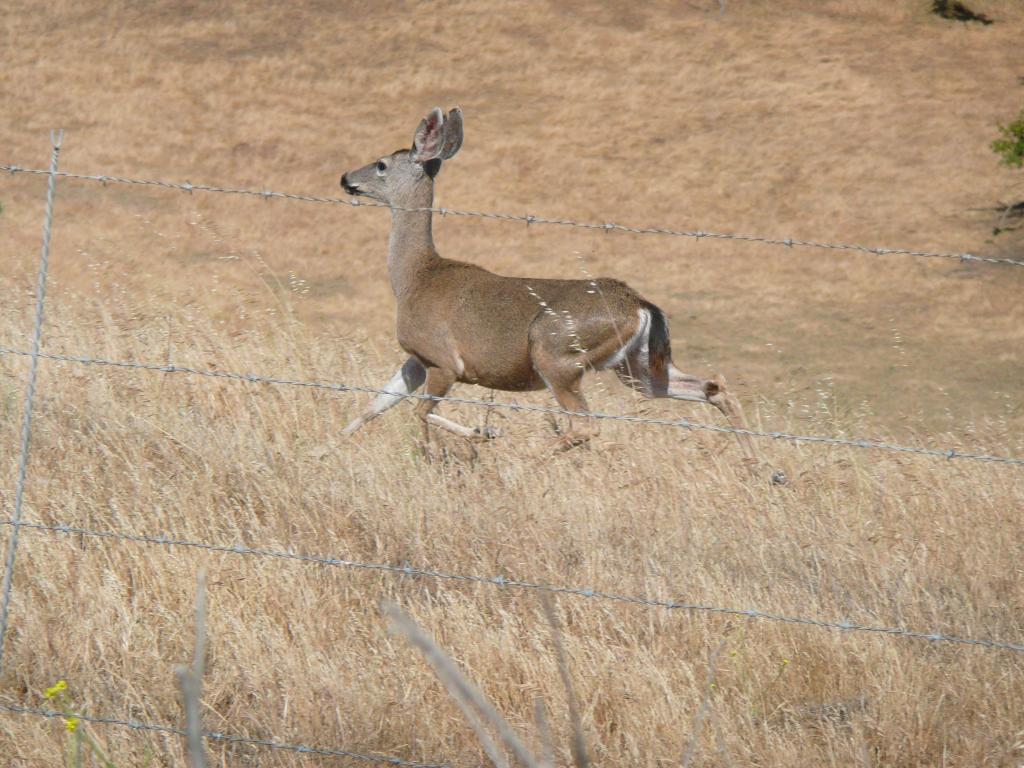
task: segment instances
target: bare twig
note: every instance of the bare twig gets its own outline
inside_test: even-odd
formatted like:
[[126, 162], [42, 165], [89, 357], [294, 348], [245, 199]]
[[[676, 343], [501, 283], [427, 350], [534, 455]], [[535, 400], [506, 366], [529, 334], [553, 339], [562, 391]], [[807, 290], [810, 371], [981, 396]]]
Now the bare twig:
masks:
[[725, 743], [720, 722], [721, 720], [719, 713], [711, 713], [711, 723], [714, 730], [716, 743], [716, 750], [723, 766], [730, 768], [733, 764], [728, 750]]
[[555, 763], [552, 737], [549, 724], [547, 719], [545, 707], [542, 699], [538, 696], [535, 700], [535, 719], [542, 745], [543, 750], [542, 763], [542, 768], [554, 768]]
[[716, 663], [727, 642], [724, 638], [709, 657], [707, 668], [707, 682], [702, 703], [695, 716], [691, 730], [691, 738], [682, 757], [682, 768], [689, 768], [696, 751], [699, 735], [711, 704], [711, 698], [715, 688]]
[[567, 698], [571, 725], [573, 730], [571, 748], [574, 763], [577, 768], [587, 768], [589, 764], [578, 705], [568, 667], [567, 658], [562, 638], [561, 627], [550, 596], [542, 593], [542, 603], [551, 628], [552, 636], [556, 651], [556, 657], [562, 682], [565, 689]]
[[205, 571], [201, 570], [199, 574], [195, 607], [195, 645], [192, 665], [190, 669], [182, 665], [177, 667], [175, 672], [182, 695], [186, 717], [185, 737], [191, 768], [206, 768], [207, 764], [200, 710], [202, 693], [202, 681], [205, 651], [206, 585]]
[[479, 689], [467, 678], [450, 658], [418, 625], [408, 614], [396, 605], [384, 602], [382, 610], [391, 622], [392, 630], [402, 635], [418, 648], [464, 713], [493, 764], [500, 768], [509, 765], [498, 749], [484, 725], [484, 720], [494, 728], [501, 740], [524, 768], [541, 768], [541, 764], [526, 748], [507, 722], [487, 700]]

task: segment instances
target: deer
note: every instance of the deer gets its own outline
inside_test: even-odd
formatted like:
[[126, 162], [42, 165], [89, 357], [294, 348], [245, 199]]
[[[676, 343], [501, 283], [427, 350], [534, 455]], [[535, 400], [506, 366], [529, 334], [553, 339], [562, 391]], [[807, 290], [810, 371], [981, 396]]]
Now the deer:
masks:
[[[463, 143], [463, 114], [457, 106], [446, 114], [437, 106], [418, 123], [410, 149], [399, 150], [342, 175], [340, 185], [349, 195], [366, 197], [390, 207], [392, 219], [386, 268], [397, 305], [397, 342], [409, 356], [372, 403], [342, 431], [347, 436], [422, 388], [429, 397], [420, 399], [415, 410], [423, 426], [424, 442], [429, 444], [431, 425], [443, 429], [473, 443], [496, 437], [495, 430], [465, 427], [434, 412], [456, 382], [509, 392], [549, 390], [569, 418], [569, 426], [556, 440], [557, 451], [585, 444], [599, 433], [596, 419], [591, 418], [581, 385], [585, 372], [612, 369], [623, 383], [647, 398], [666, 398], [703, 403], [716, 407], [736, 430], [747, 430], [742, 408], [720, 374], [708, 380], [684, 373], [673, 365], [667, 314], [621, 280], [606, 278], [580, 279], [542, 279], [499, 275], [471, 263], [444, 258], [437, 252], [432, 235], [434, 184], [443, 163], [453, 158]], [[759, 462], [749, 433], [736, 432], [747, 465], [754, 466]]]

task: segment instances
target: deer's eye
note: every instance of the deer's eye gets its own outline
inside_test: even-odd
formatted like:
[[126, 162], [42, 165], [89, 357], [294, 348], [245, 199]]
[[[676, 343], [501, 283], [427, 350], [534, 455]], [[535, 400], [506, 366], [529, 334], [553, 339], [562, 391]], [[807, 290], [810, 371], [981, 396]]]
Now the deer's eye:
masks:
[[376, 169], [378, 174], [382, 176], [387, 169], [387, 164], [383, 160], [379, 160], [376, 164]]

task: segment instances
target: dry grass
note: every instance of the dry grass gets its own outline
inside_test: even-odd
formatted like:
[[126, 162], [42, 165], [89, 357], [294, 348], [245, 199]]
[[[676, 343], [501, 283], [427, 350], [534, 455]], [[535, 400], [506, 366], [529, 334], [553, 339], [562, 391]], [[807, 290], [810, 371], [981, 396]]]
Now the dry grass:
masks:
[[[770, 460], [795, 478], [790, 488], [754, 484], [736, 469], [737, 448], [718, 437], [610, 424], [595, 449], [548, 459], [542, 418], [494, 416], [509, 436], [483, 450], [477, 464], [422, 462], [408, 411], [396, 413], [351, 441], [339, 440], [336, 429], [353, 408], [349, 396], [48, 364], [43, 373], [29, 493], [31, 519], [335, 556], [581, 586], [616, 592], [999, 638], [1021, 637], [1018, 520], [1024, 480], [1016, 470], [876, 454], [769, 445]], [[451, 702], [413, 654], [387, 637], [377, 606], [382, 597], [399, 601], [432, 630], [515, 723], [529, 722], [537, 694], [562, 713], [562, 694], [541, 608], [530, 594], [285, 562], [26, 533], [22, 538], [5, 688], [18, 701], [38, 704], [40, 690], [65, 675], [84, 709], [169, 723], [179, 718], [171, 668], [189, 656], [194, 573], [204, 563], [210, 571], [210, 656], [205, 697], [210, 728], [468, 764], [480, 756]], [[603, 764], [655, 764], [681, 754], [702, 690], [707, 651], [729, 637], [710, 717], [733, 764], [848, 763], [866, 748], [878, 764], [998, 764], [1011, 756], [1024, 702], [1020, 661], [1000, 653], [567, 599], [560, 604], [590, 743]], [[206, 350], [226, 368], [361, 381], [369, 367], [362, 353], [284, 323], [271, 332], [246, 334], [223, 348]], [[117, 315], [87, 334], [55, 312], [51, 346], [74, 349], [102, 337], [115, 356], [142, 358], [154, 344], [122, 330], [132, 322]], [[3, 735], [25, 766], [58, 761], [59, 726], [6, 716]], [[178, 745], [111, 729], [103, 733], [120, 764], [138, 765], [149, 749], [161, 760], [180, 760]], [[991, 423], [985, 433], [999, 450], [1021, 453], [1021, 445]], [[866, 701], [865, 710], [829, 719], [821, 708], [848, 700]], [[8, 360], [4, 385], [13, 405], [24, 366]], [[822, 415], [806, 428], [832, 433], [849, 426]], [[4, 421], [4, 445], [16, 444], [16, 406]], [[622, 398], [598, 391], [595, 406], [612, 411]], [[261, 764], [292, 764], [291, 756], [263, 755]], [[772, 413], [772, 424], [787, 426], [786, 414]]]
[[[922, 2], [729, 3], [655, 4], [538, 4], [514, 17], [472, 0], [440, 8], [251, 8], [58, 4], [5, 10], [5, 152], [19, 165], [45, 164], [47, 128], [68, 128], [64, 168], [336, 194], [339, 173], [407, 142], [420, 112], [437, 102], [466, 109], [467, 143], [439, 183], [443, 205], [1019, 256], [1020, 240], [987, 241], [992, 216], [969, 209], [994, 205], [1015, 183], [986, 148], [996, 122], [1019, 109], [1023, 10], [1014, 2], [972, 2], [998, 22], [982, 30], [933, 19]], [[609, 424], [594, 448], [549, 458], [543, 418], [493, 414], [506, 437], [483, 448], [477, 463], [422, 461], [406, 406], [346, 442], [337, 432], [363, 401], [353, 396], [44, 363], [25, 514], [30, 519], [520, 578], [625, 593], [1019, 641], [1023, 635], [1020, 520], [1024, 475], [1012, 468], [770, 444], [767, 457], [794, 479], [785, 489], [752, 482], [736, 469], [737, 448], [719, 436]], [[469, 765], [483, 758], [456, 707], [412, 650], [387, 635], [378, 602], [398, 601], [446, 646], [516, 727], [531, 734], [535, 697], [547, 700], [558, 744], [567, 745], [564, 695], [542, 608], [531, 594], [304, 564], [24, 532], [22, 538], [0, 700], [39, 706], [44, 688], [64, 676], [85, 712], [179, 723], [173, 667], [189, 658], [195, 571], [208, 568], [210, 603], [205, 722], [215, 730]], [[697, 374], [724, 370], [758, 422], [773, 429], [863, 435], [1023, 455], [1024, 270], [507, 226], [470, 219], [438, 223], [441, 250], [512, 274], [578, 275], [577, 250], [592, 271], [626, 278], [671, 314], [679, 364]], [[558, 604], [589, 745], [599, 765], [678, 765], [706, 691], [708, 654], [724, 639], [696, 765], [1016, 765], [1023, 758], [1024, 668], [1018, 655], [567, 598]], [[379, 385], [399, 361], [384, 265], [384, 213], [60, 182], [45, 346], [51, 350]], [[44, 179], [3, 178], [0, 340], [22, 347], [29, 327]], [[61, 765], [61, 725], [0, 714], [0, 754], [16, 767]], [[0, 486], [12, 491], [25, 361], [0, 362]], [[179, 740], [96, 728], [118, 765], [183, 765]], [[612, 382], [596, 379], [591, 402], [602, 411], [714, 417], [688, 407], [637, 403]], [[213, 745], [214, 765], [327, 765], [309, 757]], [[482, 414], [451, 407], [468, 424]]]

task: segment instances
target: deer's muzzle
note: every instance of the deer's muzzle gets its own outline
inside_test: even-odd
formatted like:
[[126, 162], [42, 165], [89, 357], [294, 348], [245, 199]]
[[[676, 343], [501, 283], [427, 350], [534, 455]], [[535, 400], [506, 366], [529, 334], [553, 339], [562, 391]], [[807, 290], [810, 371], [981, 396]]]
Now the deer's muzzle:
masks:
[[358, 185], [349, 181], [347, 172], [341, 178], [340, 183], [343, 189], [350, 195], [356, 195], [360, 193], [360, 189]]

